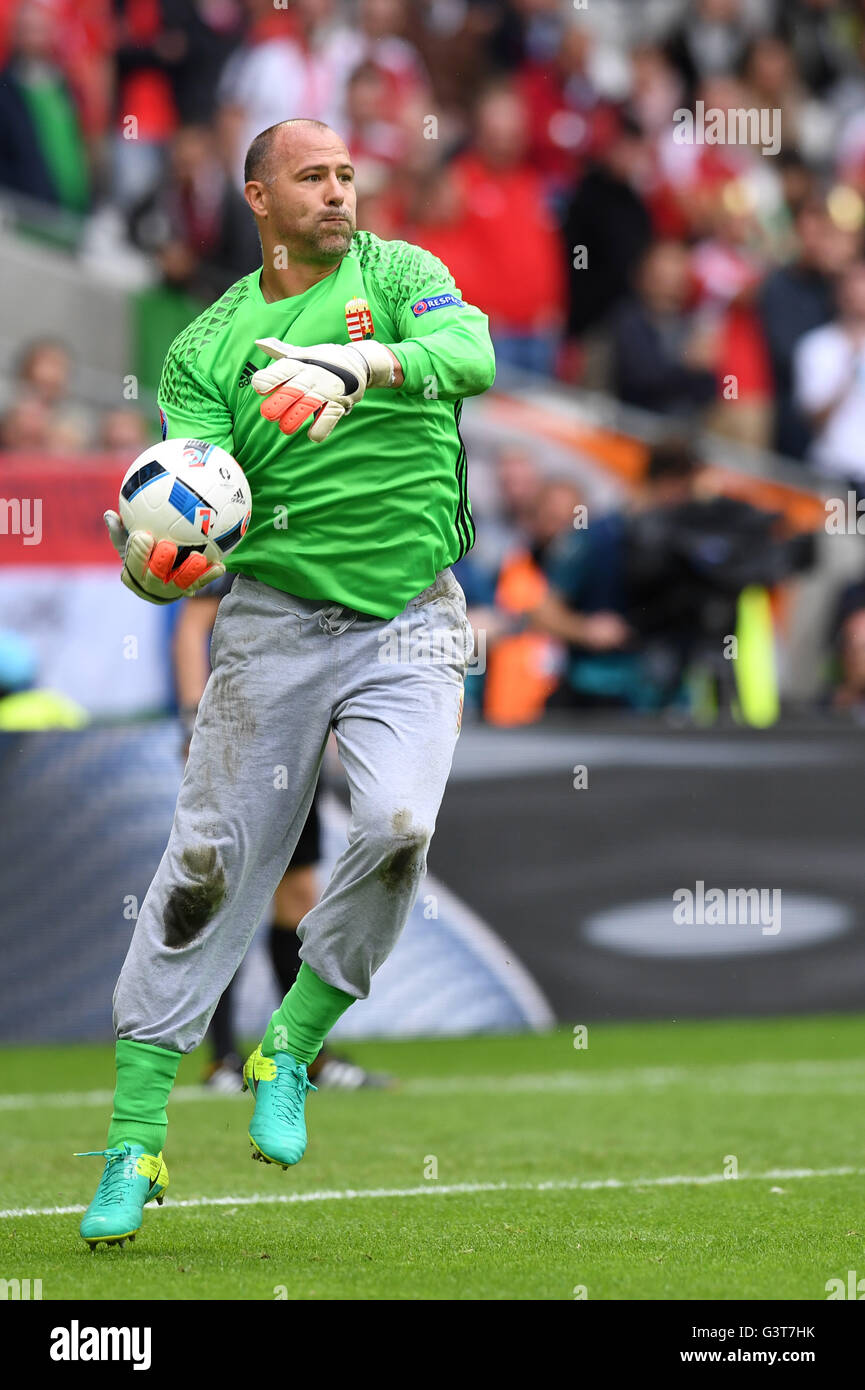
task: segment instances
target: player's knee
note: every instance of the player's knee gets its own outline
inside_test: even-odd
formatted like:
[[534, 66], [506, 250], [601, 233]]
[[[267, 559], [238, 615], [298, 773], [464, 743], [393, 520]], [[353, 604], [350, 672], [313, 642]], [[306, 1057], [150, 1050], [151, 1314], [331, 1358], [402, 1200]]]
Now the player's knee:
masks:
[[226, 885], [224, 869], [216, 847], [204, 844], [188, 846], [182, 853], [176, 879], [169, 889], [163, 912], [163, 940], [168, 947], [178, 949], [187, 945], [198, 937], [219, 909], [225, 897]]
[[367, 855], [376, 861], [376, 875], [385, 888], [392, 892], [401, 892], [414, 886], [425, 870], [427, 851], [431, 837], [431, 830], [422, 822], [414, 819], [408, 810], [398, 809], [390, 813], [379, 814], [362, 825], [362, 835]]

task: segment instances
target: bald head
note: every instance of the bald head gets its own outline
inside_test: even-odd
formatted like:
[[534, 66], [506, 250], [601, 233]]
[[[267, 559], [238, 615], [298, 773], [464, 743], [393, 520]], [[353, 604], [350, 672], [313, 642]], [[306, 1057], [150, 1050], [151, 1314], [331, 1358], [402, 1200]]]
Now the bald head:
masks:
[[283, 154], [289, 154], [291, 147], [297, 144], [296, 134], [306, 131], [326, 132], [338, 143], [340, 138], [323, 122], [309, 118], [292, 118], [275, 124], [258, 134], [251, 143], [246, 155], [244, 167], [244, 182], [254, 180], [266, 183], [271, 183], [274, 177], [275, 152], [278, 148]]

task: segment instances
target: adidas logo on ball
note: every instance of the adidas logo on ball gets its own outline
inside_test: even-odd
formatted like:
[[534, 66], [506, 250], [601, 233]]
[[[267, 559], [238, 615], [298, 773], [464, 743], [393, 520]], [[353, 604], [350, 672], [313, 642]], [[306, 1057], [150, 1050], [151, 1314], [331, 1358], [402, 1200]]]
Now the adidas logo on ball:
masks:
[[252, 507], [251, 489], [241, 467], [225, 450], [208, 442], [173, 439], [150, 446], [130, 466], [121, 484], [118, 510], [128, 532], [146, 530], [158, 541], [167, 540], [181, 548], [186, 547], [202, 551], [212, 563], [222, 560], [239, 542], [247, 530]]

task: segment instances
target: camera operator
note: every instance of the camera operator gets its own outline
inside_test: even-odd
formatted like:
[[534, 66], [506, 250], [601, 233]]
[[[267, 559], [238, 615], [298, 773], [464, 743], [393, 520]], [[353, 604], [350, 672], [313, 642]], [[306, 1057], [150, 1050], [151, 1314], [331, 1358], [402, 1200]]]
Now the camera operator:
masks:
[[[766, 591], [813, 564], [814, 541], [811, 535], [789, 535], [782, 515], [761, 510], [744, 501], [725, 496], [693, 497], [675, 506], [645, 511], [633, 518], [628, 532], [626, 584], [631, 604], [627, 616], [638, 638], [649, 678], [667, 692], [667, 700], [675, 698], [690, 668], [713, 683], [717, 708], [739, 707], [748, 719], [747, 705], [778, 710], [773, 654], [774, 637]], [[742, 601], [746, 591], [758, 601], [744, 613]], [[768, 688], [755, 692], [754, 683]]]
[[551, 707], [626, 707], [651, 710], [664, 702], [667, 691], [649, 675], [631, 615], [632, 603], [628, 556], [632, 522], [642, 511], [652, 514], [679, 505], [691, 497], [698, 470], [690, 451], [676, 443], [659, 445], [651, 451], [642, 488], [627, 510], [614, 510], [590, 521], [585, 529], [566, 532], [549, 549], [544, 566], [551, 589], [531, 615], [533, 627], [569, 645], [566, 678], [548, 702]]
[[[700, 464], [689, 444], [673, 438], [652, 448], [643, 485], [630, 508], [605, 515], [582, 531], [561, 537], [547, 569], [552, 591], [533, 613], [533, 625], [570, 645], [567, 679], [549, 704], [568, 707], [621, 706], [650, 711], [686, 701], [685, 680], [690, 668], [699, 667], [716, 686], [719, 704], [734, 701], [737, 672], [726, 639], [736, 634], [741, 594], [751, 586], [769, 588], [812, 563], [812, 538], [785, 536], [783, 518], [731, 497], [699, 495]], [[772, 642], [771, 630], [757, 641]]]

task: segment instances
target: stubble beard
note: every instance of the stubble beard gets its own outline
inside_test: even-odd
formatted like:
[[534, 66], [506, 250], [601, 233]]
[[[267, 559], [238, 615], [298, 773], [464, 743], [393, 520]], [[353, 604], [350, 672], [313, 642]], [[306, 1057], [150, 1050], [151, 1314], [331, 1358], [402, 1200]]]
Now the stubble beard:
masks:
[[321, 224], [315, 229], [314, 240], [315, 246], [322, 258], [333, 260], [340, 260], [348, 249], [354, 234], [354, 227], [351, 222], [346, 221], [342, 226]]
[[290, 246], [298, 257], [308, 262], [329, 265], [337, 264], [344, 256], [350, 247], [355, 231], [353, 222], [347, 221], [341, 225], [317, 223], [309, 233], [299, 233], [295, 226], [292, 238], [280, 237], [279, 241]]

